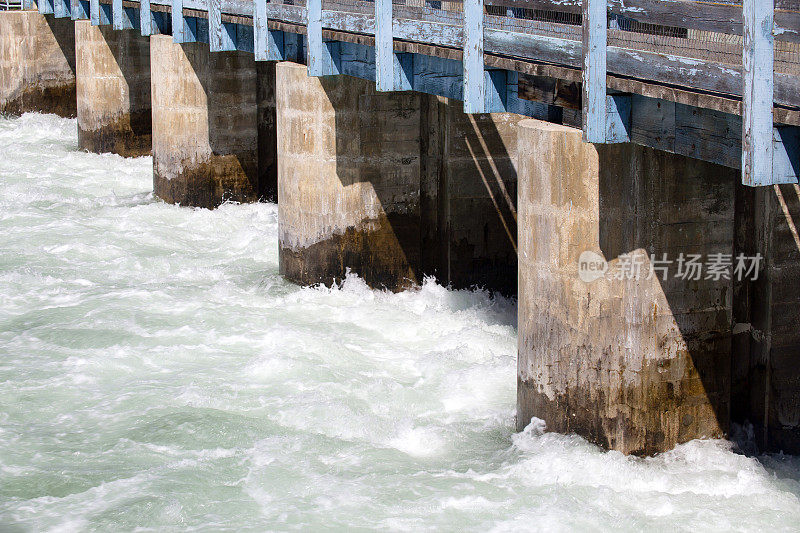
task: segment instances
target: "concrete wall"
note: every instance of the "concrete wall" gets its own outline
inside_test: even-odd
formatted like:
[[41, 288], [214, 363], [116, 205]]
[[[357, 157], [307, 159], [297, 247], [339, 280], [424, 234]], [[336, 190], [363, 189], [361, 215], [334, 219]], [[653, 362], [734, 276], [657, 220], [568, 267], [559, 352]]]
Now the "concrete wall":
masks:
[[144, 37], [134, 30], [113, 30], [111, 26], [92, 26], [88, 20], [75, 21], [78, 132], [79, 148], [97, 153], [110, 152], [129, 157], [149, 154], [151, 150], [151, 99], [150, 54], [149, 37]]
[[739, 251], [748, 255], [760, 254], [765, 258], [758, 279], [738, 284], [735, 296], [736, 337], [733, 358], [733, 373], [732, 416], [739, 423], [752, 423], [755, 430], [756, 444], [761, 451], [782, 451], [800, 455], [800, 326], [800, 192], [800, 187], [795, 184], [752, 189], [742, 187], [738, 196], [737, 222]]
[[[733, 254], [735, 237], [734, 212], [738, 171], [630, 144], [599, 146], [582, 143], [580, 130], [529, 120], [519, 125], [519, 309], [518, 426], [522, 429], [533, 416], [544, 419], [551, 431], [577, 433], [603, 446], [628, 453], [653, 454], [694, 438], [723, 436], [728, 430], [730, 417], [730, 373], [733, 281], [675, 279], [676, 265], [667, 279], [648, 278], [650, 254], [676, 259], [682, 254]], [[636, 279], [616, 279], [610, 274], [589, 284], [578, 276], [579, 257], [588, 250], [609, 261], [610, 273], [631, 255], [641, 261], [643, 275]]]
[[54, 113], [66, 117], [76, 117], [75, 54], [74, 24], [70, 18], [56, 19], [51, 15], [45, 16], [33, 11], [0, 12], [0, 113], [19, 114], [26, 112]]
[[[269, 115], [269, 111], [259, 111], [260, 106], [270, 106], [269, 90], [258, 90], [259, 83], [274, 85], [274, 78], [270, 78], [271, 65], [256, 64], [252, 54], [241, 52], [210, 53], [207, 45], [201, 43], [173, 44], [171, 36], [151, 36], [151, 83], [153, 118], [154, 189], [157, 196], [169, 202], [184, 205], [212, 208], [225, 201], [251, 202], [270, 195], [269, 186], [277, 180], [265, 175], [266, 169], [259, 173], [259, 129], [269, 129], [272, 125], [259, 122], [259, 117]], [[265, 133], [275, 139], [274, 130]], [[259, 100], [259, 95], [266, 95], [264, 100]]]
[[280, 63], [277, 68], [277, 106], [279, 131], [287, 133], [278, 140], [281, 270], [288, 279], [305, 284], [332, 283], [343, 278], [348, 268], [374, 286], [398, 290], [420, 282], [425, 275], [435, 275], [440, 281], [457, 287], [478, 285], [513, 294], [516, 280], [515, 224], [516, 174], [513, 164], [516, 124], [521, 118], [513, 115], [464, 115], [461, 103], [420, 93], [377, 93], [372, 82], [347, 77], [309, 78], [303, 65]]
[[257, 62], [257, 113], [258, 135], [258, 172], [259, 194], [261, 199], [277, 202], [278, 186], [277, 182], [278, 176], [277, 147], [278, 134], [277, 127], [276, 94], [276, 62]]
[[518, 123], [525, 118], [520, 115], [507, 113], [468, 115], [464, 113], [462, 101], [449, 101], [445, 121], [439, 123], [446, 139], [441, 178], [444, 182], [447, 229], [447, 275], [439, 278], [457, 288], [476, 286], [497, 290], [507, 295], [515, 295], [517, 291], [517, 180], [516, 159]]

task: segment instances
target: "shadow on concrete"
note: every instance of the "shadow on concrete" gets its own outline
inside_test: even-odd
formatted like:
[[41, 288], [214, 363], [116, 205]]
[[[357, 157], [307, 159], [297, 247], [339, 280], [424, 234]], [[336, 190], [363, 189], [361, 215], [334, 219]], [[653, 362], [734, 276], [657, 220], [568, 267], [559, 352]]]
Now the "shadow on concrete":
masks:
[[76, 70], [76, 59], [74, 22], [69, 18], [57, 18], [53, 15], [45, 15], [44, 17], [54, 36], [63, 55], [72, 71], [74, 77]]
[[449, 147], [446, 158], [451, 161], [447, 166], [447, 195], [449, 218], [448, 242], [449, 250], [449, 282], [456, 288], [478, 286], [516, 297], [517, 291], [517, 172], [515, 161], [516, 146], [515, 123], [519, 118], [508, 115], [467, 115], [462, 112], [462, 102], [452, 102], [449, 107], [452, 117], [448, 130]]
[[[469, 116], [462, 112], [462, 103], [420, 93], [375, 93], [369, 82], [342, 77], [320, 79], [335, 111], [336, 168], [343, 188], [367, 182], [377, 199], [385, 216], [361, 226], [370, 230], [351, 228], [327, 242], [318, 243], [309, 250], [306, 261], [323, 261], [329, 274], [324, 282], [331, 283], [344, 277], [347, 268], [358, 274], [371, 286], [396, 290], [421, 282], [427, 276], [434, 276], [440, 283], [457, 288], [481, 288], [515, 296], [517, 288], [516, 223], [516, 170], [505, 140], [511, 138], [515, 152], [516, 137], [499, 132], [498, 124], [513, 132], [508, 116], [477, 115]], [[341, 94], [349, 90], [358, 96]]]
[[[206, 95], [208, 106], [208, 133], [210, 147], [216, 159], [223, 161], [222, 165], [226, 167], [238, 167], [239, 171], [233, 173], [246, 175], [249, 191], [244, 191], [244, 186], [234, 185], [227, 198], [237, 201], [261, 201], [277, 199], [277, 149], [275, 91], [275, 62], [256, 62], [252, 53], [238, 51], [208, 52], [206, 43], [181, 45], [206, 47], [200, 54], [187, 53], [198, 77]], [[220, 168], [219, 176], [225, 175]]]
[[[610, 346], [610, 353], [620, 353], [620, 371], [637, 373], [637, 382], [630, 391], [622, 390], [620, 398], [610, 398], [609, 402], [645, 410], [647, 417], [673, 411], [684, 413], [680, 421], [668, 416], [660, 423], [669, 425], [664, 429], [682, 443], [697, 435], [718, 436], [729, 429], [732, 332], [733, 323], [732, 300], [734, 285], [731, 276], [707, 279], [706, 263], [716, 254], [733, 255], [736, 226], [736, 195], [738, 171], [684, 158], [665, 152], [629, 145], [599, 147], [599, 244], [612, 272], [633, 276], [637, 281], [622, 281], [614, 286], [623, 292], [605, 304], [626, 317], [616, 325], [625, 327], [626, 331], [610, 332], [608, 338], [618, 340], [620, 346]], [[657, 432], [643, 435], [636, 440], [645, 443], [645, 455], [662, 448], [666, 435]], [[680, 257], [687, 259], [698, 255], [702, 270], [697, 274], [685, 262], [680, 273]], [[652, 259], [659, 261], [665, 259], [673, 263], [652, 263], [655, 275], [647, 281]], [[642, 362], [642, 368], [626, 368], [624, 360]], [[637, 342], [624, 344], [628, 335]], [[621, 355], [629, 350], [634, 351], [629, 358]], [[631, 264], [642, 264], [638, 273]], [[643, 427], [660, 427], [658, 422]]]
[[745, 254], [761, 253], [765, 256], [764, 267], [757, 280], [739, 284], [734, 295], [734, 315], [740, 331], [735, 334], [732, 371], [732, 421], [745, 425], [752, 424], [757, 451], [782, 451], [800, 455], [800, 327], [800, 222], [800, 186], [795, 184], [755, 188], [742, 187], [738, 192], [745, 216], [739, 217], [737, 244]]
[[[666, 411], [707, 401], [714, 413], [700, 408], [681, 419], [677, 434], [696, 435], [698, 428], [718, 426], [729, 435], [732, 422], [753, 424], [759, 451], [800, 452], [800, 279], [800, 238], [795, 221], [800, 215], [800, 189], [792, 185], [754, 189], [741, 186], [739, 171], [697, 161], [673, 164], [670, 160], [681, 157], [651, 149], [645, 157], [626, 156], [627, 147], [600, 148], [600, 248], [610, 263], [619, 263], [628, 254], [642, 253], [649, 258], [672, 260], [665, 280], [660, 270], [650, 290], [653, 318], [635, 314], [627, 323], [629, 328], [653, 327], [655, 351], [665, 346], [682, 346], [674, 337], [681, 338], [686, 351], [662, 352], [655, 368], [642, 370], [658, 376], [680, 375], [677, 389], [666, 379], [645, 390], [656, 408]], [[698, 279], [677, 277], [680, 256], [699, 255], [704, 268]], [[753, 257], [760, 252], [765, 258], [758, 274], [736, 273], [737, 256]], [[731, 264], [727, 274], [719, 277], [707, 269], [715, 254], [725, 254]], [[658, 309], [660, 297], [669, 309]], [[710, 414], [716, 419], [703, 421]], [[642, 285], [628, 287], [638, 291]]]

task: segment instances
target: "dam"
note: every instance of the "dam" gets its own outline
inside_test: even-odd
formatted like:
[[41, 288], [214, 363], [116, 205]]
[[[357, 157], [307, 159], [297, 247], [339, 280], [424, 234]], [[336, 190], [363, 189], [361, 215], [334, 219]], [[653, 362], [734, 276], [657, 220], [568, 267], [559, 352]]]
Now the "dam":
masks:
[[369, 287], [397, 292], [423, 285], [432, 278], [455, 289], [476, 286], [518, 299], [517, 428], [521, 432], [536, 417], [551, 431], [580, 436], [607, 449], [649, 457], [696, 439], [729, 437], [735, 424], [751, 424], [759, 450], [800, 453], [800, 185], [800, 7], [790, 0], [707, 3], [684, 0], [486, 0], [482, 2], [355, 0], [112, 2], [45, 0], [0, 14], [0, 111], [12, 114], [36, 111], [76, 117], [80, 149], [129, 157], [151, 154], [155, 196], [182, 207], [215, 208], [233, 202], [277, 201], [278, 266], [283, 278], [301, 285], [334, 285], [354, 273]]

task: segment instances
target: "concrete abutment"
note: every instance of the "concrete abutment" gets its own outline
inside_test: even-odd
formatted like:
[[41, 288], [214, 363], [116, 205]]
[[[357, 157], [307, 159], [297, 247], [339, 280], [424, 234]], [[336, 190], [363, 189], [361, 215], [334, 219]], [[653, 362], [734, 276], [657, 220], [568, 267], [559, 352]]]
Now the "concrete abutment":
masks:
[[78, 140], [80, 148], [95, 153], [111, 152], [128, 157], [132, 157], [150, 154], [152, 129], [151, 116], [151, 78], [149, 37], [143, 37], [135, 30], [113, 30], [111, 26], [92, 26], [88, 20], [76, 20], [75, 25], [76, 55]]
[[27, 112], [53, 113], [63, 117], [76, 117], [75, 36], [73, 21], [68, 18], [55, 19], [53, 15], [42, 15], [35, 11], [8, 11], [0, 13], [0, 114], [18, 115]]

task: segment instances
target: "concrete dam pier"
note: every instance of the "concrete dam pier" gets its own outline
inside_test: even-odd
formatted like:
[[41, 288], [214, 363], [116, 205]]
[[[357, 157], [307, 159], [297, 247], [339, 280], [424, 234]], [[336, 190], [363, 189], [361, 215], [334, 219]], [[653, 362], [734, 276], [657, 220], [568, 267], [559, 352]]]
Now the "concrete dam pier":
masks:
[[275, 65], [254, 62], [253, 55], [234, 51], [212, 55], [204, 44], [175, 44], [170, 36], [151, 36], [154, 184], [155, 194], [166, 201], [180, 205], [212, 208], [225, 201], [252, 202], [265, 197], [274, 197], [276, 188], [275, 143]]
[[525, 117], [511, 114], [466, 115], [460, 102], [416, 92], [377, 92], [373, 83], [350, 77], [309, 77], [305, 65], [286, 62], [277, 64], [278, 166], [281, 271], [287, 278], [302, 284], [328, 283], [343, 279], [348, 268], [374, 286], [398, 290], [421, 282], [426, 275], [434, 275], [443, 282], [459, 286], [482, 285], [513, 295], [516, 289], [516, 227], [515, 215], [516, 173], [514, 162], [517, 123]]
[[27, 112], [40, 112], [53, 113], [63, 117], [76, 117], [76, 65], [75, 26], [70, 20], [44, 16], [32, 11], [0, 13], [0, 41], [2, 45], [0, 52], [0, 114], [21, 114]]
[[752, 425], [758, 449], [800, 454], [800, 40], [791, 7], [748, 0], [741, 6], [679, 2], [677, 15], [643, 0], [572, 0], [428, 2], [270, 2], [41, 0], [19, 12], [0, 12], [0, 110], [6, 114], [39, 111], [77, 117], [80, 149], [130, 156], [152, 153], [155, 196], [181, 206], [213, 208], [224, 202], [278, 201], [280, 274], [297, 284], [335, 284], [352, 271], [376, 289], [410, 290], [429, 276], [454, 288], [481, 287], [518, 298], [518, 431], [539, 417], [550, 431], [578, 434], [601, 446], [629, 454], [652, 455], [693, 439], [731, 437], [735, 424]]
[[79, 148], [98, 153], [109, 152], [128, 157], [149, 155], [152, 147], [151, 74], [149, 39], [132, 30], [116, 31], [109, 26], [92, 26], [88, 20], [78, 20], [74, 22], [75, 34], [77, 75], [77, 111]]

